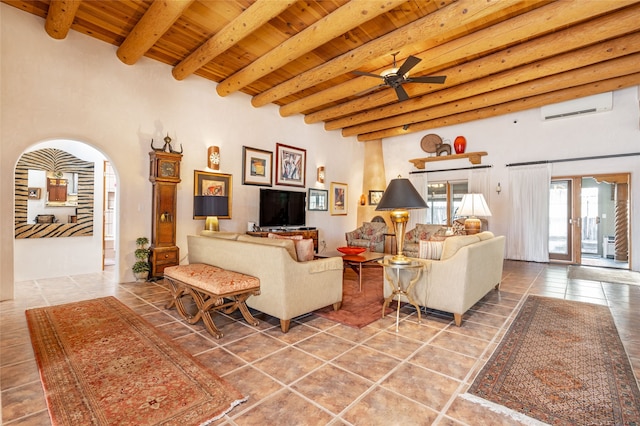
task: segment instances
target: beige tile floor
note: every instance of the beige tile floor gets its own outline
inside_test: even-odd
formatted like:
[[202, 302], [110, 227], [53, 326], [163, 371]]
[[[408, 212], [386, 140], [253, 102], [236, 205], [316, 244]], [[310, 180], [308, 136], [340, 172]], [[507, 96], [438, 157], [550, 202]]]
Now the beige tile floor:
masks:
[[168, 294], [162, 282], [155, 283], [115, 284], [110, 273], [49, 279], [16, 283], [16, 300], [0, 302], [0, 382], [3, 425], [46, 425], [50, 424], [25, 321], [24, 310], [30, 307], [52, 305], [108, 295], [116, 296], [218, 374], [232, 383], [250, 398], [217, 423], [227, 425], [428, 425], [511, 425], [515, 422], [457, 397], [466, 390], [505, 332], [525, 295], [534, 294], [609, 305], [636, 373], [640, 376], [640, 286], [636, 286], [566, 279], [566, 266], [506, 261], [501, 292], [492, 292], [467, 313], [461, 328], [452, 325], [452, 317], [428, 311], [419, 325], [413, 308], [403, 308], [399, 333], [395, 332], [395, 316], [389, 316], [361, 329], [355, 329], [312, 315], [296, 319], [287, 335], [280, 332], [277, 320], [258, 315], [261, 322], [257, 328], [249, 327], [239, 316], [215, 318], [225, 335], [220, 341], [212, 338], [201, 325], [189, 326], [177, 319], [176, 312], [163, 309]]

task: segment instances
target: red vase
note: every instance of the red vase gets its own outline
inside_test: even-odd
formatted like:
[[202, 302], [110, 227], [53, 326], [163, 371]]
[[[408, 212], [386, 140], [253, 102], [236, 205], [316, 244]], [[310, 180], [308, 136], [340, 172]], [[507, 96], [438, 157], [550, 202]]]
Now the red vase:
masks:
[[463, 136], [457, 136], [454, 141], [454, 149], [456, 153], [457, 154], [461, 154], [465, 152], [466, 146], [466, 138]]

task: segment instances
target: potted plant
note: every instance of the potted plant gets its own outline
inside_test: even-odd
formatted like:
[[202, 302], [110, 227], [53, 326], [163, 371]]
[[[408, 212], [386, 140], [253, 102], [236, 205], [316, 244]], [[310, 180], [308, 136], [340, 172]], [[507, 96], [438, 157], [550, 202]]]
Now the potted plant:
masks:
[[137, 281], [146, 281], [148, 278], [150, 267], [148, 260], [149, 255], [150, 251], [147, 247], [149, 243], [148, 238], [144, 237], [140, 237], [136, 239], [137, 250], [136, 248], [135, 252], [135, 256], [136, 260], [132, 268], [135, 277]]

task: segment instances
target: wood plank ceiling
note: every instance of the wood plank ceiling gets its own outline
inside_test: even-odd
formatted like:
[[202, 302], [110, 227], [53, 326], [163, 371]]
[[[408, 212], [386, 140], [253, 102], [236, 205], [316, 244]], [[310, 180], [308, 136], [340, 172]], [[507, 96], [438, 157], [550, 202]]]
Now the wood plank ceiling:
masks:
[[[1, 0], [9, 5], [44, 18], [43, 27], [51, 37], [63, 40], [71, 29], [119, 47], [116, 55], [126, 64], [134, 65], [143, 56], [171, 65], [174, 78], [181, 80], [194, 74], [216, 82], [217, 96], [225, 97], [237, 91], [250, 95], [253, 107], [277, 104], [283, 117], [304, 113], [306, 123], [324, 122], [326, 130], [340, 130], [344, 136], [356, 136], [361, 141], [376, 140], [523, 110], [548, 104], [640, 84], [640, 0], [409, 0], [329, 0], [313, 1], [271, 0]], [[410, 55], [422, 59], [411, 71], [410, 77], [446, 75], [445, 84], [407, 83], [403, 85], [410, 99], [399, 101], [393, 88], [379, 86], [383, 79], [353, 74], [355, 70], [377, 74], [393, 66], [392, 54], [397, 53], [398, 66]]]

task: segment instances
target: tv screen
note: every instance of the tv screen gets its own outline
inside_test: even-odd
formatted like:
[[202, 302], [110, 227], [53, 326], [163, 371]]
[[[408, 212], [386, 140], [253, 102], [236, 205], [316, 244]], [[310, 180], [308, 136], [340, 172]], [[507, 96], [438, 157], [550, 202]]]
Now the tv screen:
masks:
[[259, 218], [259, 227], [285, 227], [304, 226], [306, 222], [306, 192], [291, 191], [267, 189], [260, 189]]

